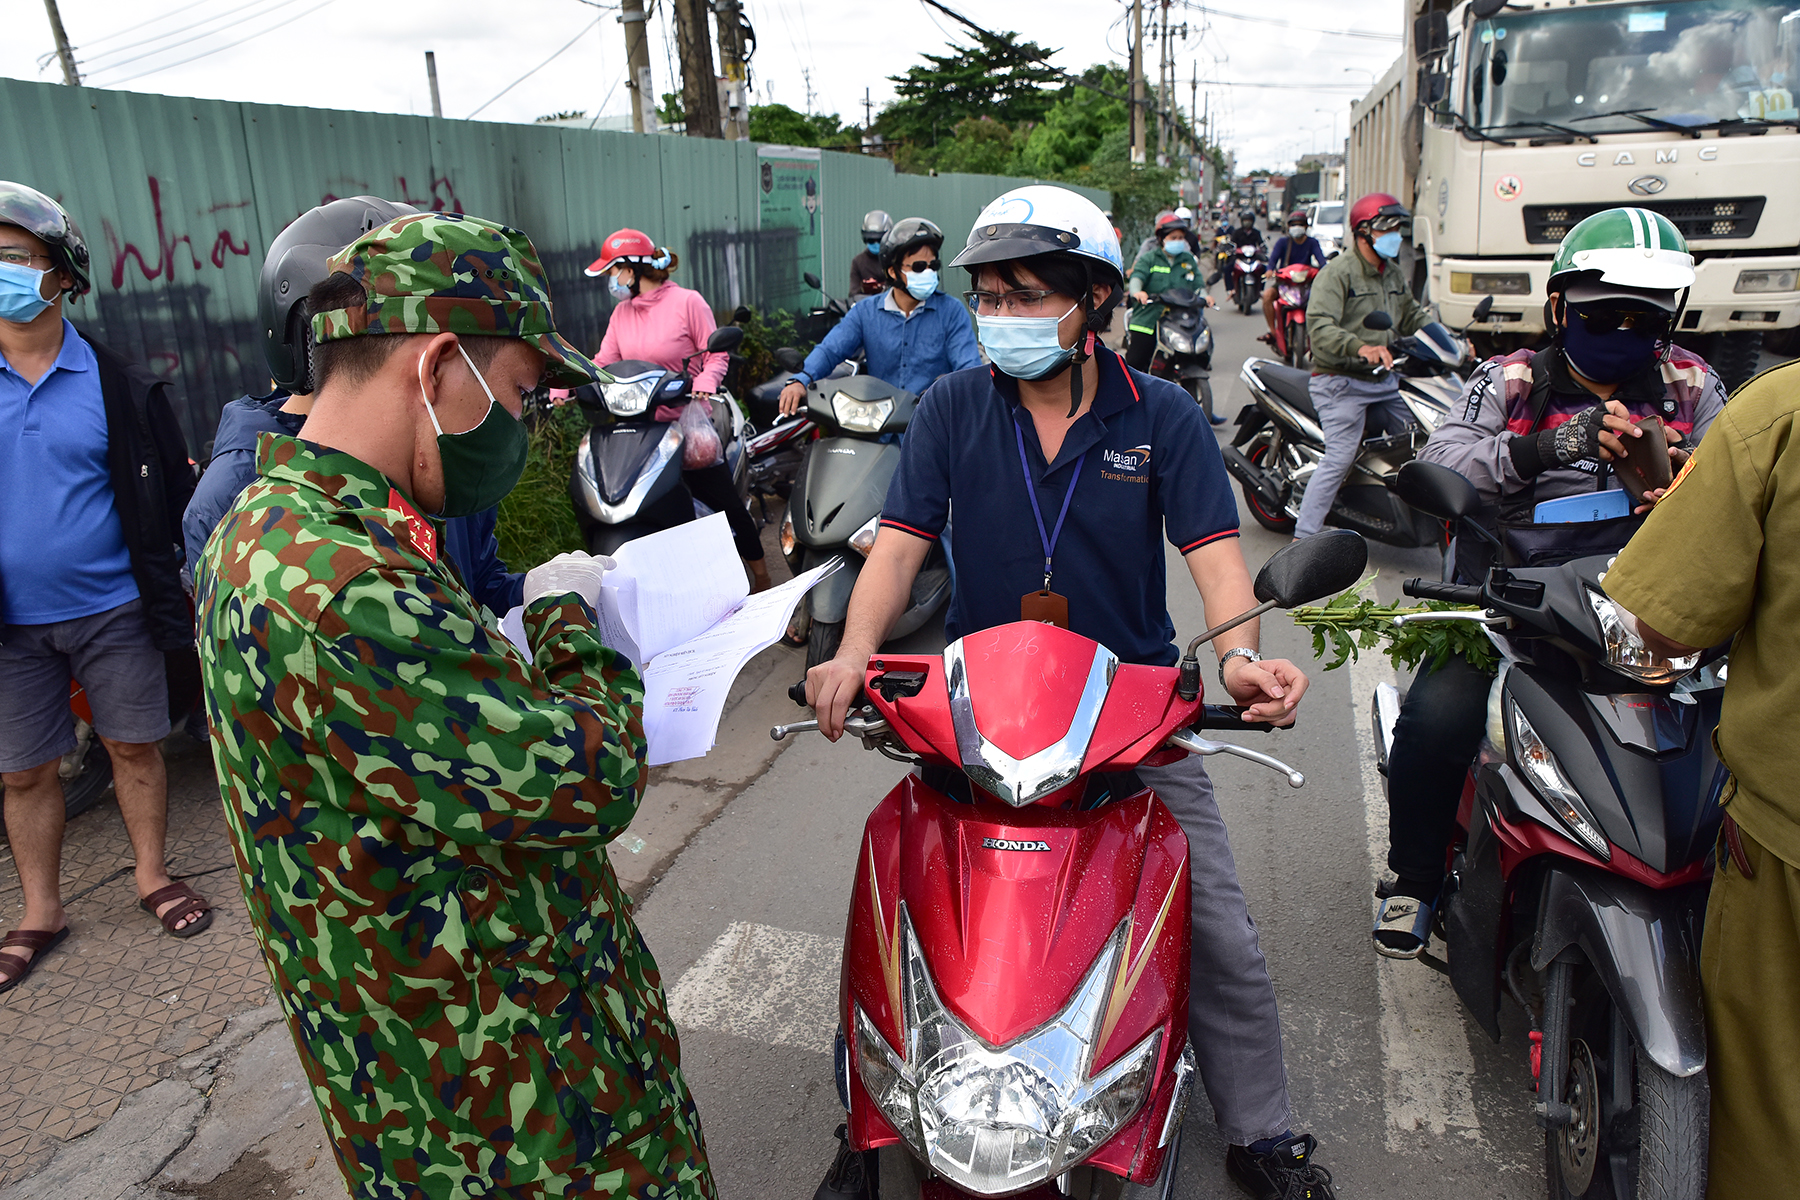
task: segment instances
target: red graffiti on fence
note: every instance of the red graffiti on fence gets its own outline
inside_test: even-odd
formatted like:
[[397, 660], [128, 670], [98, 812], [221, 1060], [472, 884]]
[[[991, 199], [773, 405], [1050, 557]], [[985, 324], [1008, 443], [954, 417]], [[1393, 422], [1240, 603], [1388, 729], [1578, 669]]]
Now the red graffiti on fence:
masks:
[[[165, 279], [172, 282], [175, 278], [175, 250], [185, 245], [187, 255], [196, 271], [202, 268], [202, 261], [195, 252], [192, 236], [188, 234], [175, 234], [168, 230], [162, 206], [160, 181], [154, 176], [148, 176], [147, 180], [156, 226], [156, 261], [153, 266], [135, 243], [122, 240], [110, 221], [103, 219], [102, 224], [112, 256], [111, 282], [114, 288], [122, 287], [125, 278], [127, 261], [135, 257], [140, 274], [147, 280]], [[251, 254], [247, 237], [239, 244], [228, 228], [220, 226], [209, 254], [213, 265], [223, 269], [227, 253], [242, 256]], [[225, 208], [247, 207], [250, 201], [215, 204], [208, 213], [216, 213]]]

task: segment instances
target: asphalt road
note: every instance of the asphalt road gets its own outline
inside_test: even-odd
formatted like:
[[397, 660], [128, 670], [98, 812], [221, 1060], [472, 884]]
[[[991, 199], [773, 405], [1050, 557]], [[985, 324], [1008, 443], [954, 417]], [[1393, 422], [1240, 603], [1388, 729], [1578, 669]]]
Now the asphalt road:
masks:
[[[1463, 1195], [1519, 1200], [1543, 1196], [1541, 1139], [1530, 1115], [1531, 1085], [1523, 1015], [1507, 1001], [1499, 1046], [1460, 1013], [1446, 978], [1428, 965], [1379, 959], [1370, 948], [1372, 886], [1386, 852], [1386, 804], [1369, 756], [1368, 696], [1388, 673], [1385, 659], [1327, 673], [1308, 667], [1312, 682], [1295, 730], [1244, 739], [1302, 768], [1309, 782], [1297, 792], [1271, 771], [1233, 758], [1210, 760], [1240, 873], [1280, 1000], [1295, 1130], [1315, 1133], [1340, 1196], [1401, 1200]], [[831, 1132], [841, 1118], [829, 1055], [848, 888], [864, 818], [904, 768], [854, 745], [805, 735], [787, 750], [676, 858], [637, 914], [662, 968], [682, 1034], [683, 1064], [697, 1098], [721, 1195], [728, 1200], [809, 1199], [836, 1149]], [[1180, 1198], [1238, 1197], [1222, 1169], [1224, 1148], [1199, 1091], [1185, 1123]], [[1234, 415], [1245, 399], [1235, 373], [1245, 357], [1260, 351], [1261, 316], [1214, 311], [1218, 348], [1214, 383], [1221, 413]], [[1380, 595], [1397, 596], [1401, 578], [1438, 571], [1435, 552], [1370, 546]], [[1202, 628], [1199, 597], [1171, 549], [1169, 603], [1178, 631]], [[1264, 619], [1263, 650], [1309, 664], [1311, 642], [1283, 616]], [[1245, 512], [1242, 546], [1253, 570], [1286, 540], [1258, 528]]]

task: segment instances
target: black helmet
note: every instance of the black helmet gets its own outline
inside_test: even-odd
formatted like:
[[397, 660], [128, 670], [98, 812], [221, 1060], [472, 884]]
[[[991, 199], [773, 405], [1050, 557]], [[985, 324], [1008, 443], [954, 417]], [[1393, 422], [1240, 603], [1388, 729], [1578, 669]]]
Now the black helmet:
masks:
[[363, 234], [399, 217], [418, 211], [413, 206], [368, 195], [334, 200], [303, 213], [279, 233], [267, 252], [259, 281], [258, 318], [264, 333], [265, 358], [275, 385], [301, 395], [313, 388], [310, 360], [311, 333], [310, 316], [304, 303], [310, 290], [328, 275], [327, 259]]
[[68, 291], [77, 297], [91, 291], [90, 255], [86, 242], [78, 227], [64, 208], [49, 196], [22, 184], [0, 180], [0, 224], [11, 224], [26, 231], [48, 245], [56, 268], [68, 272], [75, 283]]
[[1244, 224], [1249, 225], [1253, 225], [1255, 220], [1255, 214], [1249, 210], [1244, 210], [1239, 215], [1239, 221]]
[[925, 218], [908, 217], [894, 224], [882, 237], [880, 245], [879, 262], [884, 271], [889, 270], [901, 263], [912, 250], [923, 245], [929, 245], [935, 251], [940, 251], [944, 240], [943, 234], [936, 224]]
[[893, 226], [893, 220], [887, 212], [882, 210], [872, 210], [863, 217], [861, 225], [861, 237], [864, 242], [877, 241], [884, 237]]

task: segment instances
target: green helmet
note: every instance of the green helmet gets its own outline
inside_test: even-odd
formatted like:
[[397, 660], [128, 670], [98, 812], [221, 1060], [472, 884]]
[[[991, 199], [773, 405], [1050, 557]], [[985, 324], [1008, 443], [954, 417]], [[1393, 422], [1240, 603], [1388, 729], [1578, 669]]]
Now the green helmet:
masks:
[[1694, 262], [1683, 236], [1668, 219], [1647, 209], [1632, 206], [1604, 210], [1580, 221], [1563, 237], [1553, 261], [1546, 291], [1552, 294], [1577, 289], [1581, 294], [1568, 297], [1576, 302], [1612, 298], [1637, 298], [1674, 312], [1677, 305], [1676, 293], [1691, 286], [1695, 279]]

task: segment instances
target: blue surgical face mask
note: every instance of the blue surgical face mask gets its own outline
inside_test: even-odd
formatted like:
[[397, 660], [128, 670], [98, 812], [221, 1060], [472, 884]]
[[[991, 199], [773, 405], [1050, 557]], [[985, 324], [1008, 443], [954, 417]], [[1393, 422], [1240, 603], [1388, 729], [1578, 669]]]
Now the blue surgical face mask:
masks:
[[609, 275], [608, 280], [609, 290], [614, 299], [621, 302], [630, 298], [632, 293], [629, 285], [620, 281], [618, 277]]
[[1561, 332], [1565, 355], [1576, 371], [1592, 382], [1605, 384], [1622, 382], [1646, 368], [1660, 352], [1660, 340], [1643, 337], [1628, 329], [1617, 329], [1604, 333], [1590, 333], [1579, 318], [1570, 313], [1568, 323]]
[[1186, 252], [1190, 249], [1184, 238], [1171, 238], [1164, 241], [1162, 245], [1165, 252], [1172, 255]]
[[41, 293], [42, 283], [47, 272], [9, 263], [0, 263], [0, 319], [20, 323], [28, 323], [40, 315], [55, 302], [43, 300]]
[[1042, 379], [1059, 371], [1074, 354], [1074, 348], [1061, 346], [1058, 326], [1061, 320], [1079, 306], [1074, 306], [1059, 317], [1013, 317], [977, 314], [978, 340], [994, 365], [1008, 376], [1027, 381]]
[[880, 247], [880, 240], [869, 240], [864, 242], [867, 250], [871, 255], [878, 255]]
[[1397, 257], [1402, 243], [1402, 234], [1396, 231], [1381, 234], [1374, 239], [1373, 246], [1379, 256], [1388, 259], [1393, 259]]
[[937, 291], [939, 283], [939, 273], [934, 270], [906, 274], [906, 291], [916, 299], [922, 301], [928, 298]]

